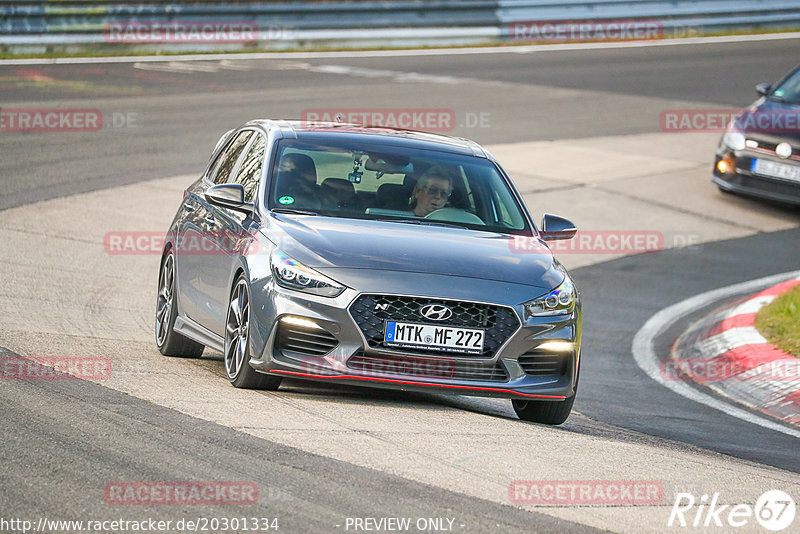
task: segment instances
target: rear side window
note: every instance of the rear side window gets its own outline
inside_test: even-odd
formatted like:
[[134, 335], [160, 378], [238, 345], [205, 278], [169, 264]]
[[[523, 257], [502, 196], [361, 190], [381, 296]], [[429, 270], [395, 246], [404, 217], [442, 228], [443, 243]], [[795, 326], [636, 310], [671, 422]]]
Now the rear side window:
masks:
[[216, 184], [222, 184], [227, 183], [231, 173], [233, 171], [237, 161], [248, 142], [253, 134], [252, 130], [246, 130], [239, 133], [233, 141], [223, 153], [218, 158], [209, 174], [209, 178]]
[[231, 183], [237, 183], [243, 185], [245, 196], [245, 202], [253, 202], [262, 172], [266, 143], [263, 135], [256, 134], [255, 138], [242, 162], [236, 177]]

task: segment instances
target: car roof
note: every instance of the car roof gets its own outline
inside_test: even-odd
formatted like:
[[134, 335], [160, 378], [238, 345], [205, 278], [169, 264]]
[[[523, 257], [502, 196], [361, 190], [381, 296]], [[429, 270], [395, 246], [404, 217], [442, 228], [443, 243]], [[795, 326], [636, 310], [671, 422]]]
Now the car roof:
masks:
[[248, 122], [246, 126], [260, 126], [266, 130], [277, 129], [282, 133], [280, 137], [311, 140], [323, 143], [326, 139], [335, 140], [359, 140], [376, 144], [385, 144], [456, 153], [492, 159], [488, 152], [480, 145], [472, 140], [440, 134], [418, 131], [347, 123], [317, 122], [298, 120], [259, 119]]

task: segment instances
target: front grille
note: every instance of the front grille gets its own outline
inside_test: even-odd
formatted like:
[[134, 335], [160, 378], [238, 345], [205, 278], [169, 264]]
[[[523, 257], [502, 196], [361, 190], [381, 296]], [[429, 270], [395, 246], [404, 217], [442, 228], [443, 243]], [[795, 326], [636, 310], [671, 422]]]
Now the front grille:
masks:
[[524, 372], [528, 375], [535, 376], [559, 376], [565, 374], [567, 370], [567, 363], [570, 356], [564, 355], [557, 355], [549, 352], [532, 350], [526, 353], [518, 358], [519, 363]]
[[406, 357], [378, 356], [369, 356], [359, 351], [346, 362], [348, 368], [378, 376], [389, 375], [397, 375], [420, 379], [436, 379], [485, 382], [505, 382], [509, 379], [505, 369], [500, 363], [492, 364], [451, 359], [441, 359]]
[[278, 328], [277, 341], [278, 349], [283, 353], [290, 352], [314, 356], [323, 356], [329, 352], [338, 345], [338, 340], [330, 333], [326, 330], [319, 328], [304, 327], [286, 324], [285, 322], [280, 322]]
[[[484, 349], [481, 354], [468, 356], [492, 358], [501, 345], [521, 326], [513, 309], [503, 306], [416, 297], [380, 295], [362, 295], [350, 306], [349, 311], [371, 348], [391, 350], [397, 352], [416, 354], [421, 353], [458, 357], [457, 353], [433, 350], [388, 347], [383, 344], [384, 329], [386, 320], [441, 326], [447, 326], [485, 329]], [[445, 321], [433, 322], [424, 318], [420, 313], [421, 308], [429, 304], [444, 305], [452, 309], [453, 315]]]

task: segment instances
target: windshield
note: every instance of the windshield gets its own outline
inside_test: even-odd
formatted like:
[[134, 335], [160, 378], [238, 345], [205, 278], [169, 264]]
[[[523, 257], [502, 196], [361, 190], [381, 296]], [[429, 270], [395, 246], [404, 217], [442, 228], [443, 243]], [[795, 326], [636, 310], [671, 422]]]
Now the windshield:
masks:
[[800, 69], [798, 69], [787, 78], [780, 83], [772, 92], [769, 96], [777, 99], [794, 103], [800, 103]]
[[498, 169], [487, 159], [428, 150], [349, 142], [340, 145], [327, 141], [325, 145], [297, 140], [280, 140], [272, 173], [273, 178], [267, 206], [274, 210], [339, 217], [388, 220], [417, 224], [442, 224], [503, 233], [530, 234], [531, 230], [522, 210]]

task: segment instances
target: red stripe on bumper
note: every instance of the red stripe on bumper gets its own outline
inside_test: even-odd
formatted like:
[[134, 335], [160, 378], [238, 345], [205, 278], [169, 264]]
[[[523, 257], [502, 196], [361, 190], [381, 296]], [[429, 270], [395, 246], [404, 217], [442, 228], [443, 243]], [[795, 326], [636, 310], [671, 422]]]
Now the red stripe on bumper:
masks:
[[565, 400], [566, 396], [545, 395], [527, 394], [505, 389], [495, 388], [487, 388], [440, 384], [435, 384], [407, 381], [356, 376], [352, 375], [318, 375], [280, 370], [271, 370], [270, 373], [281, 374], [303, 377], [325, 379], [351, 379], [410, 385], [456, 389], [509, 393], [515, 395], [526, 397], [537, 398], [560, 400]]

